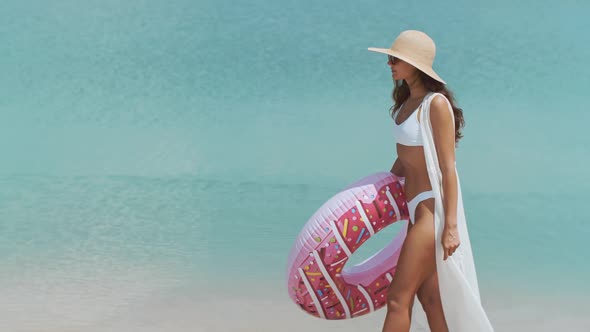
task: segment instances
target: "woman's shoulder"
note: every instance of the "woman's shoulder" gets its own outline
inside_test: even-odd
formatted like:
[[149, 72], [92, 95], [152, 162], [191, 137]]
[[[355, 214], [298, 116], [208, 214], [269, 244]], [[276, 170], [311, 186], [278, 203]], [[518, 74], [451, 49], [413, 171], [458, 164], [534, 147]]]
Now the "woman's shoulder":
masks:
[[431, 104], [431, 109], [438, 109], [442, 110], [446, 109], [452, 111], [452, 107], [449, 101], [445, 95], [437, 92], [432, 94], [431, 99], [430, 106]]
[[444, 122], [447, 119], [453, 119], [453, 111], [450, 103], [447, 98], [443, 94], [439, 93], [435, 93], [431, 100], [430, 105], [430, 110], [431, 116], [439, 119]]
[[433, 92], [431, 98], [431, 104], [435, 104], [440, 107], [445, 105], [448, 103], [450, 104], [447, 97], [443, 94], [439, 92]]

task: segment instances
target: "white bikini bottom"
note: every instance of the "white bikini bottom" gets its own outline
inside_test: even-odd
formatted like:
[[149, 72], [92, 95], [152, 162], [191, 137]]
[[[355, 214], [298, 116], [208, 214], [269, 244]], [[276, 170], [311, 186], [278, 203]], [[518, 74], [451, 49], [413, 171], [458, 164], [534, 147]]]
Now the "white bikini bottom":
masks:
[[434, 194], [432, 190], [428, 190], [430, 191], [424, 191], [420, 193], [413, 198], [408, 202], [407, 203], [409, 211], [410, 217], [410, 221], [413, 225], [415, 222], [415, 210], [418, 204], [422, 201], [429, 198], [433, 198]]

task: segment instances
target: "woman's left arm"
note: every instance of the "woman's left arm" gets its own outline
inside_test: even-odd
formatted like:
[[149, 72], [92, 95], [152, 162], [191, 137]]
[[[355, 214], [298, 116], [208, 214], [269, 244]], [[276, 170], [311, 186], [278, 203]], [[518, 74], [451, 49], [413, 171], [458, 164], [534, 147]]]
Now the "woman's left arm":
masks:
[[442, 174], [442, 192], [445, 217], [445, 226], [449, 226], [453, 227], [457, 225], [457, 179], [455, 171], [455, 131], [453, 117], [451, 114], [452, 111], [444, 98], [440, 95], [434, 97], [430, 106], [430, 119], [432, 127], [433, 138], [436, 148], [439, 164]]

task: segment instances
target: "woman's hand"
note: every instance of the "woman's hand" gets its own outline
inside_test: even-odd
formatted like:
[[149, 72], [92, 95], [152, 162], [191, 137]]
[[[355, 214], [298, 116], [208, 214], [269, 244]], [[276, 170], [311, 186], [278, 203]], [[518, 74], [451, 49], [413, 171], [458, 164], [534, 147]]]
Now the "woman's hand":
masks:
[[443, 260], [445, 260], [454, 253], [459, 246], [460, 242], [458, 231], [456, 223], [452, 224], [445, 224], [442, 235], [442, 241], [444, 256]]

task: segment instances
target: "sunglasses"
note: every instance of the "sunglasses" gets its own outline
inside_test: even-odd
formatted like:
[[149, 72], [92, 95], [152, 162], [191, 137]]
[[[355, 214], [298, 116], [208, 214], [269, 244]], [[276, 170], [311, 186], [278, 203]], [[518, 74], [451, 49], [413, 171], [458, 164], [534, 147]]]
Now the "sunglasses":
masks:
[[396, 58], [396, 57], [389, 55], [388, 56], [388, 61], [393, 64], [395, 64], [399, 59]]

